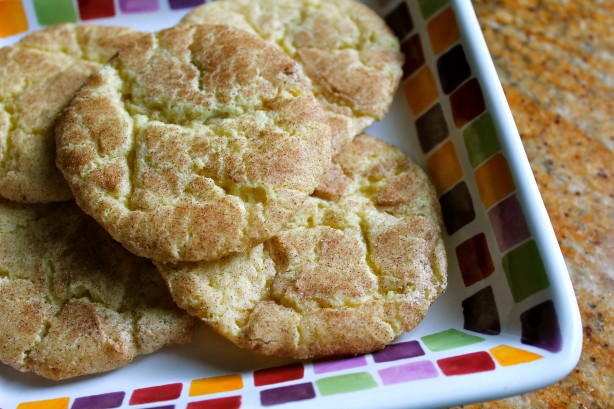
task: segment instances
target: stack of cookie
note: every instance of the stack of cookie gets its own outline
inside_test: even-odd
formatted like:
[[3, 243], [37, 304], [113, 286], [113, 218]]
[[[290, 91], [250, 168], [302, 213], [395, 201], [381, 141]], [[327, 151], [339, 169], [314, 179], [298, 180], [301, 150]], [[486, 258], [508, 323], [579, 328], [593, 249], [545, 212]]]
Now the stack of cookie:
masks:
[[132, 43], [143, 35], [132, 30], [120, 28], [66, 25], [51, 28], [29, 35], [16, 45], [0, 49], [0, 197], [0, 361], [23, 371], [31, 371], [50, 379], [60, 379], [111, 370], [126, 365], [138, 354], [150, 353], [164, 346], [190, 341], [196, 321], [175, 305], [151, 261], [135, 256], [126, 250], [74, 204], [70, 188], [55, 165], [55, 145], [54, 126], [58, 115], [85, 81], [124, 45]]
[[[394, 146], [360, 132], [386, 114], [400, 80], [402, 60], [397, 39], [374, 12], [353, 0], [223, 0], [193, 9], [178, 26], [147, 35], [125, 29], [88, 26], [59, 26], [30, 35], [16, 45], [0, 51], [0, 194], [7, 200], [0, 202], [0, 320], [7, 326], [0, 334], [0, 361], [56, 379], [113, 369], [130, 361], [134, 355], [188, 340], [196, 317], [236, 344], [266, 355], [299, 359], [364, 353], [380, 349], [417, 324], [446, 285], [446, 263], [437, 198], [424, 172]], [[74, 196], [76, 204], [30, 204], [69, 200]]]

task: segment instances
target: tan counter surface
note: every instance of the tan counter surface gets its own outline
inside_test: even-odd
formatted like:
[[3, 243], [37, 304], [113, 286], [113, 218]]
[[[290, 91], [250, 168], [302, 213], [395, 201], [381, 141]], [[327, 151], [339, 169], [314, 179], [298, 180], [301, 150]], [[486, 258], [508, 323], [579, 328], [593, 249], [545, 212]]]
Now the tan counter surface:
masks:
[[578, 300], [583, 321], [584, 341], [582, 356], [576, 369], [562, 381], [542, 390], [498, 401], [466, 406], [472, 408], [614, 408], [614, 206], [614, 2], [609, 0], [474, 0], [474, 6], [521, 136], [525, 148], [567, 264]]

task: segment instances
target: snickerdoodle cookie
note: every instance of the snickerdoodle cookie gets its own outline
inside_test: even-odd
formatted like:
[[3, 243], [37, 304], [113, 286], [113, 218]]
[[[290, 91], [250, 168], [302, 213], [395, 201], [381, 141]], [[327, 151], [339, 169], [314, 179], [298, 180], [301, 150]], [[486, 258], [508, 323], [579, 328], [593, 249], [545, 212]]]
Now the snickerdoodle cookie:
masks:
[[133, 41], [142, 34], [127, 28], [67, 24], [47, 28], [30, 34], [14, 45], [0, 49], [0, 196], [18, 202], [43, 203], [70, 200], [72, 196], [70, 189], [55, 165], [55, 151], [54, 126], [56, 117], [90, 75], [115, 54], [118, 48]]
[[441, 217], [436, 194], [423, 171], [394, 146], [366, 135], [360, 135], [353, 140], [334, 160], [321, 185], [278, 235], [244, 253], [207, 263], [156, 264], [165, 279], [176, 302], [191, 314], [200, 318], [237, 345], [267, 355], [300, 359], [345, 354], [358, 354], [380, 349], [419, 323], [434, 300], [444, 291], [447, 281], [447, 265], [441, 230]]
[[56, 204], [17, 204], [0, 199], [0, 361], [24, 372], [33, 372], [50, 379], [61, 379], [112, 370], [128, 364], [136, 355], [150, 353], [167, 345], [189, 342], [196, 321], [177, 308], [151, 262], [130, 254], [72, 202]]
[[353, 0], [222, 0], [200, 6], [184, 16], [183, 23], [227, 24], [255, 34], [272, 43], [301, 64], [310, 80], [315, 95], [327, 110], [327, 120], [333, 129], [333, 147], [338, 150], [353, 137], [384, 116], [388, 109], [398, 86], [402, 73], [403, 56], [399, 51], [399, 41], [378, 15], [366, 6]]
[[80, 207], [94, 218], [117, 240], [135, 254], [164, 262], [211, 260], [248, 249], [276, 234], [313, 191], [330, 163], [330, 128], [323, 122], [324, 112], [311, 91], [299, 65], [276, 48], [254, 35], [227, 26], [183, 25], [145, 36], [124, 49], [86, 83], [60, 117], [56, 129], [57, 163], [67, 180]]

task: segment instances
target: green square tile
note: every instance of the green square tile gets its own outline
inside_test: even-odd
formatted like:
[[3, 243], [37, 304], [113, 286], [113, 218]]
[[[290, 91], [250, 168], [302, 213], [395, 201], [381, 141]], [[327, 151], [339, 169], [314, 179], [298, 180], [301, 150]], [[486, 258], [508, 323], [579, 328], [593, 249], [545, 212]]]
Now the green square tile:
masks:
[[463, 133], [465, 146], [472, 166], [475, 168], [501, 149], [499, 140], [492, 117], [488, 111], [468, 126], [466, 128]]
[[429, 18], [437, 11], [447, 4], [449, 0], [418, 0], [422, 16], [425, 20]]
[[33, 0], [33, 3], [38, 21], [41, 25], [49, 25], [72, 22], [72, 23], [77, 22], [77, 17], [75, 8], [72, 0]]
[[421, 339], [426, 346], [433, 352], [442, 351], [461, 347], [477, 343], [484, 341], [484, 338], [472, 335], [454, 329], [451, 329], [422, 337]]
[[515, 301], [519, 302], [536, 293], [549, 287], [549, 280], [535, 241], [531, 240], [523, 244], [506, 254], [502, 260], [503, 266], [511, 293]]
[[370, 374], [366, 372], [344, 375], [329, 377], [317, 380], [315, 383], [320, 394], [324, 396], [345, 393], [374, 388], [378, 386], [376, 382]]

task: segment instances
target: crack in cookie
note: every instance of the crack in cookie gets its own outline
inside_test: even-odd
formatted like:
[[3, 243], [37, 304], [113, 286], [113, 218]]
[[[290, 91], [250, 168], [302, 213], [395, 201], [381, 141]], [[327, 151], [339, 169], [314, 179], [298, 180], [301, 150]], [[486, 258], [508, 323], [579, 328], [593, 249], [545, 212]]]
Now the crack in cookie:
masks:
[[0, 361], [24, 372], [33, 372], [50, 379], [62, 379], [112, 370], [128, 364], [136, 355], [149, 353], [168, 345], [189, 342], [196, 321], [177, 308], [151, 262], [137, 257], [129, 253], [72, 203], [41, 205], [20, 205], [0, 199], [0, 355]]
[[442, 222], [436, 193], [422, 170], [395, 147], [368, 135], [359, 135], [335, 159], [315, 193], [306, 200], [303, 206], [276, 236], [244, 253], [209, 262], [170, 264], [156, 263], [178, 305], [193, 315], [200, 318], [237, 345], [266, 355], [302, 359], [334, 355], [359, 354], [381, 349], [402, 333], [416, 326], [434, 301], [447, 287], [447, 264], [441, 229]]
[[[29, 34], [17, 43], [0, 49], [0, 100], [5, 108], [0, 115], [0, 146], [2, 150], [0, 158], [0, 196], [14, 201], [30, 203], [44, 203], [70, 200], [73, 194], [55, 165], [55, 143], [53, 129], [57, 116], [88, 77], [106, 62], [120, 47], [133, 41], [142, 34], [130, 29], [90, 25], [84, 26], [66, 24], [52, 27]], [[11, 107], [10, 113], [6, 107]]]
[[70, 185], [81, 208], [96, 219], [117, 240], [135, 254], [164, 262], [211, 260], [245, 250], [273, 236], [313, 191], [330, 162], [330, 128], [322, 121], [324, 112], [310, 90], [298, 64], [256, 36], [224, 26], [179, 26], [142, 37], [134, 45], [124, 48], [81, 89], [62, 115], [57, 126], [57, 163]]
[[356, 135], [384, 116], [388, 110], [401, 78], [404, 58], [400, 50], [399, 41], [380, 17], [364, 5], [352, 0], [222, 0], [197, 7], [185, 16], [181, 23], [188, 24], [220, 24], [232, 26], [257, 35], [276, 46], [302, 65], [315, 95], [327, 111], [327, 120], [333, 131], [333, 147], [337, 152]]

